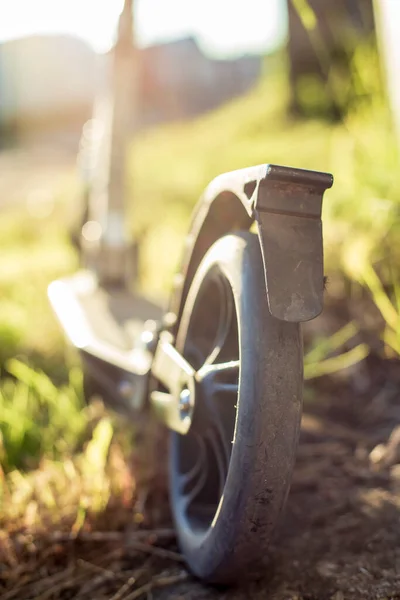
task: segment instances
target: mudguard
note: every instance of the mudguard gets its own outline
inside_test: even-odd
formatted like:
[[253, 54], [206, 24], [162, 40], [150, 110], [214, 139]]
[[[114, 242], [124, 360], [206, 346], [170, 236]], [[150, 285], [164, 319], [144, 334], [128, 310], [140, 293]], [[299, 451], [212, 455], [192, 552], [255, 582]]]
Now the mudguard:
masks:
[[247, 230], [256, 223], [264, 267], [265, 283], [269, 309], [271, 314], [278, 319], [291, 322], [303, 322], [314, 318], [322, 311], [323, 299], [323, 252], [321, 215], [323, 194], [334, 182], [331, 174], [268, 164], [223, 174], [212, 181], [206, 189], [195, 210], [189, 233], [186, 239], [182, 268], [175, 281], [170, 309], [179, 321], [192, 279], [205, 253], [218, 238], [236, 230]]

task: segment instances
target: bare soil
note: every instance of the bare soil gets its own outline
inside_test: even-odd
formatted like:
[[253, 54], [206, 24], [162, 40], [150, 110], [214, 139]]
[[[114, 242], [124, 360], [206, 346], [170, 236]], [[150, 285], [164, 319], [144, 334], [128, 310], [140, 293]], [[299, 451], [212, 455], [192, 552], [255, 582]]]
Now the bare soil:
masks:
[[[400, 466], [396, 434], [392, 437], [389, 444], [371, 452], [381, 442], [386, 443], [400, 421], [400, 370], [397, 363], [370, 358], [365, 367], [368, 377], [368, 391], [358, 392], [360, 373], [340, 380], [329, 378], [319, 381], [318, 387], [306, 389], [306, 403], [297, 462], [285, 516], [271, 552], [270, 563], [262, 580], [236, 589], [216, 589], [199, 583], [187, 573], [175, 542], [165, 489], [157, 483], [139, 489], [133, 505], [129, 506], [114, 499], [93, 525], [92, 529], [73, 538], [70, 534], [50, 532], [35, 537], [19, 531], [2, 539], [0, 563], [0, 597], [4, 600], [98, 599], [131, 600], [136, 598], [173, 599], [251, 599], [287, 600], [400, 599]], [[138, 503], [142, 504], [144, 520], [140, 527], [133, 524], [132, 515], [138, 508]]]

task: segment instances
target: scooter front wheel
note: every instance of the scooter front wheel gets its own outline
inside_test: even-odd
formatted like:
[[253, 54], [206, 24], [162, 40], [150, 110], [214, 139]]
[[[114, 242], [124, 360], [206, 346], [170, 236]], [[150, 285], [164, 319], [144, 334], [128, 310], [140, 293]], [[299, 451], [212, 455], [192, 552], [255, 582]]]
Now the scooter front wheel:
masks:
[[288, 493], [298, 437], [302, 400], [302, 344], [299, 324], [278, 321], [269, 314], [260, 246], [256, 235], [246, 232], [224, 237], [217, 241], [205, 256], [195, 276], [184, 307], [176, 342], [177, 348], [198, 371], [193, 425], [186, 436], [171, 432], [170, 465], [171, 502], [180, 547], [192, 572], [204, 580], [215, 583], [228, 583], [261, 574], [265, 568], [267, 551]]

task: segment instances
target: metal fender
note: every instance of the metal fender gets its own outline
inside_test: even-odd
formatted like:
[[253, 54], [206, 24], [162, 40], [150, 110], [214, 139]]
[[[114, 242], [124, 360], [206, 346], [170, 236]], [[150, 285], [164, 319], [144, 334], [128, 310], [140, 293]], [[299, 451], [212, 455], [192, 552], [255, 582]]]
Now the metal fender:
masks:
[[247, 230], [256, 223], [264, 267], [265, 284], [270, 314], [278, 319], [291, 322], [302, 322], [315, 318], [323, 309], [323, 246], [321, 217], [323, 194], [334, 182], [331, 174], [269, 164], [265, 164], [220, 175], [209, 184], [196, 207], [185, 245], [183, 262], [179, 273], [175, 280], [170, 309], [179, 322], [184, 303], [194, 275], [204, 255], [214, 242], [223, 235], [239, 230]]

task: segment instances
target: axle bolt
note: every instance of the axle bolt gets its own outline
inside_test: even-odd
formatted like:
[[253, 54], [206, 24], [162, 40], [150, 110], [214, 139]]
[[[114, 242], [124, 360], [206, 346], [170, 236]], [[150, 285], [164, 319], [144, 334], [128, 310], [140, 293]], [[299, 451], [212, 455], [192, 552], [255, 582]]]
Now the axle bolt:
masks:
[[191, 409], [192, 405], [191, 400], [191, 395], [189, 389], [186, 388], [181, 391], [180, 396], [179, 403], [180, 415], [181, 419], [183, 419], [188, 416], [189, 416]]

